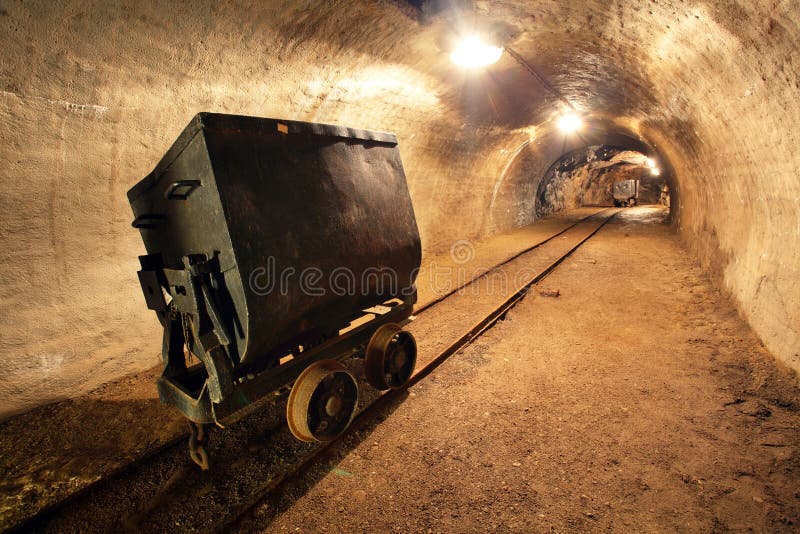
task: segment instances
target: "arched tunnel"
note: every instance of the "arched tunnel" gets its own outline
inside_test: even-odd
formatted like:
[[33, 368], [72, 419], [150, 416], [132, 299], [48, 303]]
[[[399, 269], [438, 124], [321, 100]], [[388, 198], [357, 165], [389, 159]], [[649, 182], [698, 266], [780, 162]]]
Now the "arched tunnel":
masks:
[[[722, 530], [793, 531], [800, 520], [797, 496], [800, 468], [800, 156], [795, 149], [800, 121], [800, 8], [795, 1], [692, 0], [544, 1], [399, 0], [226, 2], [53, 1], [0, 1], [0, 240], [2, 244], [0, 352], [0, 456], [6, 480], [0, 491], [0, 526], [20, 530], [205, 529], [247, 507], [238, 530], [367, 531]], [[290, 137], [303, 122], [348, 128], [314, 130], [358, 162], [333, 204], [307, 205], [316, 195], [307, 189], [250, 199], [260, 207], [239, 214], [281, 213], [267, 231], [274, 243], [290, 243], [300, 259], [316, 246], [296, 236], [325, 235], [334, 254], [386, 267], [384, 260], [358, 250], [360, 235], [385, 236], [380, 254], [418, 231], [417, 299], [404, 316], [416, 338], [415, 354], [453, 352], [382, 401], [378, 417], [353, 416], [354, 428], [312, 460], [272, 437], [287, 434], [282, 414], [295, 377], [270, 389], [262, 423], [210, 424], [211, 476], [185, 458], [185, 418], [154, 385], [170, 342], [145, 290], [147, 230], [132, 228], [133, 214], [126, 192], [157, 168], [188, 123], [211, 129], [202, 113], [267, 118], [271, 129]], [[406, 189], [390, 196], [390, 178], [367, 178], [376, 167], [405, 183], [413, 223], [381, 233], [380, 224], [401, 224], [394, 212], [332, 234], [312, 225], [367, 180], [377, 189], [329, 216], [348, 221], [379, 211], [376, 201], [401, 211]], [[232, 387], [278, 370], [341, 333], [335, 328], [317, 341], [295, 342], [278, 364], [234, 369]], [[192, 357], [191, 337], [216, 320], [212, 309], [208, 319], [178, 322]], [[491, 272], [524, 260], [499, 298]], [[249, 333], [268, 331], [295, 310], [273, 308]], [[490, 282], [468, 302], [466, 266]], [[179, 438], [182, 452], [165, 461], [157, 454]], [[249, 130], [220, 119], [219, 131], [242, 136]], [[446, 291], [431, 282], [442, 266], [450, 270]], [[290, 323], [297, 329], [325, 314], [317, 310]], [[203, 444], [203, 423], [194, 420], [191, 440]], [[274, 483], [282, 464], [304, 465]], [[127, 471], [132, 464], [152, 474], [141, 481]], [[375, 397], [359, 385], [358, 407]], [[298, 170], [315, 156], [291, 155]], [[281, 206], [285, 198], [297, 203], [296, 217]], [[323, 169], [318, 180], [337, 179], [334, 170]]]

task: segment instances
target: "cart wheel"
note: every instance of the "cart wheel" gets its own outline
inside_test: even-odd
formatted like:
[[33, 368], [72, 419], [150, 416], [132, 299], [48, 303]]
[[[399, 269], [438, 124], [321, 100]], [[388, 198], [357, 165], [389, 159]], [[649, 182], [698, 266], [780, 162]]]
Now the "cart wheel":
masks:
[[318, 441], [329, 441], [340, 435], [349, 425], [355, 413], [358, 397], [357, 382], [351, 373], [340, 363], [334, 360], [321, 360], [310, 365], [299, 375], [291, 389], [287, 405], [287, 422], [290, 430], [297, 439], [307, 442]]
[[371, 338], [367, 346], [365, 358], [365, 372], [368, 383], [379, 390], [392, 389], [400, 389], [407, 384], [414, 370], [416, 363], [417, 349], [415, 339], [410, 332], [402, 330], [398, 324], [388, 323], [378, 328]]

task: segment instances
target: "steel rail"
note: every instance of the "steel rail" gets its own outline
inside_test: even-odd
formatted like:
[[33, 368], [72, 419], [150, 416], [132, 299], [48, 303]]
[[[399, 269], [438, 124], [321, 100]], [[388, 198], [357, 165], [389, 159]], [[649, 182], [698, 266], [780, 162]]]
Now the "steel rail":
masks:
[[[435, 357], [415, 372], [405, 387], [399, 390], [389, 390], [379, 397], [357, 414], [346, 431], [333, 440], [322, 444], [281, 475], [273, 478], [260, 494], [237, 509], [230, 520], [209, 530], [214, 533], [228, 532], [240, 525], [242, 520], [260, 505], [281, 489], [287, 482], [306, 470], [321, 456], [335, 447], [356, 430], [362, 427], [381, 408], [385, 407], [405, 394], [406, 390], [429, 375], [450, 357], [458, 352], [495, 325], [499, 321], [527, 295], [530, 288], [545, 278], [565, 260], [616, 216], [621, 210], [617, 210], [606, 218], [593, 230], [565, 253], [528, 281], [507, 299], [474, 325]], [[581, 220], [587, 219], [608, 210], [603, 210]]]
[[418, 314], [435, 305], [480, 279], [484, 278], [494, 270], [507, 264], [525, 254], [549, 242], [559, 236], [565, 233], [579, 224], [589, 219], [607, 211], [613, 208], [603, 208], [579, 219], [556, 233], [520, 251], [487, 269], [485, 272], [475, 276], [449, 291], [438, 296], [414, 309], [414, 314]]

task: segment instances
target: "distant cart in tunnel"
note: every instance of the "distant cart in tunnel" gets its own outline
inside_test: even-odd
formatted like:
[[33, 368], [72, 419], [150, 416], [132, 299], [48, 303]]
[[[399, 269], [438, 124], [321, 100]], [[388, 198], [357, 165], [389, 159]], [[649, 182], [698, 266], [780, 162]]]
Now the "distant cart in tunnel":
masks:
[[630, 207], [637, 205], [639, 198], [639, 180], [633, 179], [617, 181], [612, 184], [612, 193], [614, 206], [619, 207], [625, 206]]

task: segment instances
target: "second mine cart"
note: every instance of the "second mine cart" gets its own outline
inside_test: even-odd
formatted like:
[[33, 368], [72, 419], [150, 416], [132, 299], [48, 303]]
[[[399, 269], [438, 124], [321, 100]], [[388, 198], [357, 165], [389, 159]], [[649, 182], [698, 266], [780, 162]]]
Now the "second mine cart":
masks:
[[633, 179], [618, 181], [613, 183], [612, 188], [612, 193], [614, 205], [618, 207], [623, 206], [634, 206], [638, 203], [639, 191], [639, 180]]

